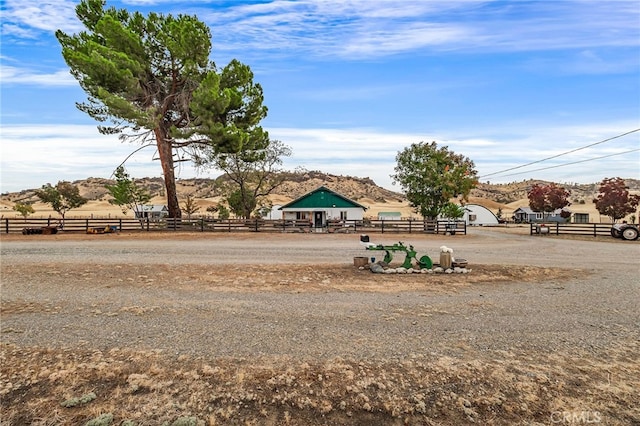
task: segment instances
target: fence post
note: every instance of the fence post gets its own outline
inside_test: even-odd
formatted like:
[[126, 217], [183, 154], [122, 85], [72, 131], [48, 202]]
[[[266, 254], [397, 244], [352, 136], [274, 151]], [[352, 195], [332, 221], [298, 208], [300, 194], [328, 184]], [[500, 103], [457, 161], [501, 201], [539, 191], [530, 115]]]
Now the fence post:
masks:
[[560, 223], [558, 222], [556, 222], [556, 235], [559, 235], [559, 227]]
[[383, 219], [382, 218], [381, 227], [381, 233], [384, 233], [384, 224], [385, 220]]
[[147, 232], [151, 231], [150, 230], [150, 220], [148, 216], [146, 218], [146, 224]]
[[596, 237], [597, 235], [597, 226], [595, 222], [593, 225], [593, 236]]
[[88, 232], [89, 228], [89, 219], [86, 219], [85, 222], [85, 233]]
[[119, 219], [119, 224], [118, 231], [121, 232], [122, 232], [122, 219]]
[[409, 219], [409, 232], [411, 235], [412, 231], [412, 221], [413, 220]]

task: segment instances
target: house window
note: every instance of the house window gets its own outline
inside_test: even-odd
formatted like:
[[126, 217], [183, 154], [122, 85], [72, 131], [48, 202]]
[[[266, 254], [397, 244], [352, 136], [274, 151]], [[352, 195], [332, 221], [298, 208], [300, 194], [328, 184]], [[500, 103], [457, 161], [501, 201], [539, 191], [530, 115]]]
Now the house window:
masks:
[[340, 214], [340, 220], [347, 220], [347, 211], [341, 211]]
[[536, 219], [540, 220], [543, 219], [543, 213], [536, 213]]
[[296, 219], [299, 220], [307, 220], [308, 218], [308, 212], [296, 212]]
[[574, 216], [574, 223], [589, 223], [589, 214], [587, 213], [575, 213]]

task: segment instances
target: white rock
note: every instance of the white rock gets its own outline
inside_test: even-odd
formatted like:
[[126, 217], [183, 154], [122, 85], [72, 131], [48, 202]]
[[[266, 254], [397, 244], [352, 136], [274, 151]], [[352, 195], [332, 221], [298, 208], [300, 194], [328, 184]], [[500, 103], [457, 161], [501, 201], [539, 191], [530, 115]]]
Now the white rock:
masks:
[[441, 273], [445, 271], [444, 270], [442, 267], [437, 267], [433, 269], [433, 272], [437, 273]]
[[452, 272], [454, 271], [450, 268], [449, 268], [444, 271], [444, 272], [448, 274], [454, 273]]

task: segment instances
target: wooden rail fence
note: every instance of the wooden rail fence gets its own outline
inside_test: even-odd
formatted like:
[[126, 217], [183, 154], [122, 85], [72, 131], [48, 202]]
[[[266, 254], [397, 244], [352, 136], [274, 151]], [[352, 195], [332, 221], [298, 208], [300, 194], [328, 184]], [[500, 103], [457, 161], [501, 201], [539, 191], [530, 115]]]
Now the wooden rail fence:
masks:
[[543, 225], [539, 223], [530, 223], [530, 235], [543, 235], [547, 234], [556, 235], [585, 235], [594, 237], [601, 236], [611, 236], [611, 230], [612, 224], [600, 223], [547, 223]]
[[69, 218], [64, 220], [64, 226], [58, 218], [27, 219], [13, 218], [3, 218], [0, 224], [1, 228], [0, 232], [4, 234], [27, 233], [27, 229], [37, 231], [46, 228], [54, 228], [65, 232], [80, 233], [125, 232], [184, 231], [193, 232], [253, 232], [352, 233], [356, 232], [387, 233], [421, 233], [444, 234], [467, 234], [467, 227], [464, 221], [383, 220], [357, 220], [329, 221], [325, 226], [318, 228], [312, 226], [309, 221], [284, 220], [244, 219], [168, 219], [168, 218], [156, 220], [150, 219], [110, 218]]

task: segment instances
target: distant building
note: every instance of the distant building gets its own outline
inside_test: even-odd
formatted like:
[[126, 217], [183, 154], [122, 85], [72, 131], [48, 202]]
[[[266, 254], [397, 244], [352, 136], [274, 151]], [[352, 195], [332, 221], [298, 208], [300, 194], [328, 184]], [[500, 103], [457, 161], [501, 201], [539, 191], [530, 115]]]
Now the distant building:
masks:
[[521, 207], [515, 210], [513, 216], [514, 221], [518, 223], [545, 222], [566, 222], [568, 218], [563, 218], [561, 215], [563, 209], [558, 209], [554, 211], [549, 213], [539, 212], [533, 211], [530, 207]]
[[135, 218], [140, 219], [160, 219], [166, 217], [168, 217], [169, 213], [167, 205], [137, 205], [134, 211]]
[[401, 212], [379, 212], [377, 216], [378, 220], [401, 220], [402, 216]]
[[573, 214], [573, 222], [576, 223], [589, 223], [589, 213], [577, 213], [577, 212]]
[[262, 214], [262, 218], [268, 220], [278, 220], [282, 219], [282, 211], [279, 209], [283, 206], [279, 205], [273, 205], [270, 210], [266, 211]]
[[476, 204], [467, 204], [463, 206], [464, 212], [463, 219], [468, 226], [490, 226], [499, 224], [499, 220], [495, 214], [487, 208], [483, 206]]

